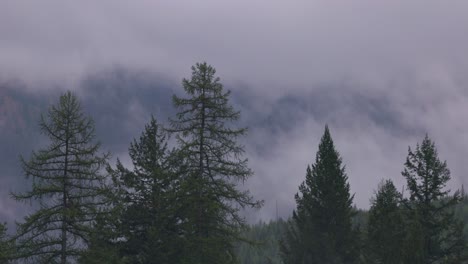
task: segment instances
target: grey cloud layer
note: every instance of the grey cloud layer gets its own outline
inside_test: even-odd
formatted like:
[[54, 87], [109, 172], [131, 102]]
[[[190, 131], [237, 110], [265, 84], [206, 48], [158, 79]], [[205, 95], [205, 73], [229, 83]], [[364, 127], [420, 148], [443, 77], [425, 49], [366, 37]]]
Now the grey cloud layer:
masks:
[[[334, 138], [347, 166], [352, 189], [358, 206], [366, 207], [374, 189], [382, 178], [392, 178], [401, 186], [403, 182], [399, 174], [409, 145], [413, 145], [428, 132], [436, 141], [442, 158], [447, 159], [453, 174], [452, 190], [466, 181], [468, 145], [468, 126], [464, 121], [468, 112], [468, 30], [467, 1], [377, 1], [367, 0], [345, 1], [259, 1], [190, 1], [127, 1], [123, 0], [83, 1], [28, 1], [6, 0], [0, 2], [0, 80], [21, 80], [30, 91], [53, 87], [77, 89], [87, 102], [91, 112], [100, 112], [98, 123], [113, 122], [112, 114], [118, 107], [111, 102], [131, 97], [124, 114], [128, 118], [126, 136], [136, 135], [149, 111], [167, 116], [172, 110], [168, 105], [154, 106], [149, 98], [170, 96], [175, 88], [144, 94], [134, 86], [152, 87], [156, 81], [146, 76], [117, 78], [108, 76], [93, 78], [89, 76], [118, 65], [163, 76], [167, 87], [175, 87], [181, 78], [189, 76], [191, 65], [198, 61], [206, 60], [217, 68], [222, 79], [233, 91], [237, 105], [244, 112], [244, 120], [250, 127], [248, 154], [257, 175], [248, 182], [254, 193], [268, 202], [257, 217], [273, 218], [276, 199], [283, 217], [290, 213], [297, 186], [303, 179], [306, 165], [313, 162], [317, 145], [326, 122], [330, 124]], [[114, 150], [125, 151], [128, 140], [124, 140]], [[116, 143], [120, 135], [116, 135], [108, 140]], [[107, 98], [106, 102], [101, 102], [94, 98]]]
[[467, 58], [468, 34], [466, 30], [468, 1], [378, 1], [364, 0], [341, 2], [320, 0], [314, 1], [216, 1], [212, 0], [196, 1], [129, 1], [119, 0], [66, 2], [49, 0], [38, 2], [7, 0], [0, 3], [0, 68], [3, 75], [43, 81], [61, 79], [74, 84], [84, 74], [100, 67], [116, 64], [165, 72], [177, 77], [184, 76], [188, 73], [188, 66], [199, 60], [206, 60], [220, 68], [228, 78], [243, 80], [250, 83], [295, 87], [344, 78], [357, 78], [378, 82], [383, 79], [388, 80], [389, 75], [414, 74], [443, 70], [456, 71], [467, 68]]
[[[407, 81], [383, 92], [362, 92], [357, 84], [347, 86], [340, 84], [318, 87], [310, 91], [291, 91], [288, 95], [274, 99], [256, 96], [255, 87], [245, 87], [226, 83], [227, 88], [233, 89], [232, 101], [242, 112], [242, 124], [249, 126], [249, 134], [244, 142], [250, 162], [256, 174], [245, 185], [257, 198], [266, 200], [266, 206], [259, 211], [249, 213], [250, 222], [275, 217], [275, 205], [277, 201], [280, 216], [287, 217], [294, 206], [293, 196], [305, 175], [305, 167], [314, 161], [317, 145], [326, 123], [330, 125], [334, 139], [346, 165], [352, 192], [356, 193], [355, 202], [358, 207], [365, 208], [369, 206], [369, 200], [380, 179], [392, 178], [400, 188], [404, 183], [400, 173], [405, 158], [408, 145], [414, 146], [428, 132], [437, 141], [442, 159], [447, 159], [453, 174], [453, 179], [449, 188], [456, 189], [465, 181], [464, 172], [468, 169], [463, 159], [468, 153], [468, 141], [464, 140], [468, 127], [459, 121], [467, 111], [466, 97], [456, 85], [446, 93], [441, 93], [438, 89], [428, 90], [424, 93], [396, 93], [401, 85], [411, 85], [417, 88], [416, 82]], [[81, 82], [80, 97], [87, 112], [93, 116], [96, 122], [98, 137], [102, 142], [104, 150], [110, 150], [115, 158], [127, 160], [126, 150], [130, 141], [138, 135], [152, 113], [163, 123], [175, 112], [170, 102], [171, 93], [181, 93], [181, 87], [175, 82], [146, 73], [144, 74], [119, 69], [94, 75]], [[37, 133], [35, 127], [38, 112], [44, 111], [49, 98], [56, 100], [57, 92], [41, 92], [32, 98], [26, 93], [15, 93], [27, 126], [22, 133], [8, 132], [8, 127], [2, 127], [2, 147], [0, 166], [9, 169], [1, 174], [5, 188], [1, 189], [3, 217], [12, 218], [14, 203], [8, 202], [8, 188], [24, 186], [24, 180], [15, 160], [18, 154], [27, 155], [31, 149], [37, 149], [39, 143], [33, 141]], [[10, 86], [11, 93], [18, 86]], [[44, 98], [42, 103], [38, 98]]]

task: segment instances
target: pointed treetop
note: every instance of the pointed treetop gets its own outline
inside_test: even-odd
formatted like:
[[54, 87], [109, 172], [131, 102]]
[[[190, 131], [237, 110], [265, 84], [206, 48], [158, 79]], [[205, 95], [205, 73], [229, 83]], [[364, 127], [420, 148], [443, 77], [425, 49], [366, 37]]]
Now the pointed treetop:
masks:
[[327, 135], [328, 137], [332, 137], [330, 135], [329, 127], [327, 123], [325, 126], [324, 136]]
[[322, 158], [323, 160], [324, 156], [329, 156], [331, 153], [336, 159], [340, 160], [340, 156], [338, 152], [336, 150], [334, 144], [328, 125], [327, 126], [326, 124], [324, 133], [320, 141], [319, 146], [319, 150], [317, 153], [317, 160]]
[[331, 143], [333, 146], [333, 141], [331, 135], [328, 125], [327, 123], [325, 126], [325, 128], [324, 133], [321, 139], [322, 144], [324, 142]]

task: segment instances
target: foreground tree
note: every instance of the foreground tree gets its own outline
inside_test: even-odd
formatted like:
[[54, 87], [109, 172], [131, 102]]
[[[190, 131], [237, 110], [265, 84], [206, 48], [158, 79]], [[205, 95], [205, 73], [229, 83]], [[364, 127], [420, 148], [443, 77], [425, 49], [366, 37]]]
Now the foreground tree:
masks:
[[0, 223], [0, 264], [8, 263], [8, 261], [12, 259], [13, 251], [13, 244], [7, 236], [6, 231], [7, 231], [6, 224], [4, 224]]
[[[417, 255], [420, 255], [419, 263], [459, 263], [464, 259], [465, 243], [463, 235], [463, 228], [462, 223], [456, 220], [454, 213], [455, 204], [459, 203], [461, 198], [458, 191], [452, 196], [449, 195], [449, 190], [445, 189], [446, 185], [451, 178], [450, 173], [446, 163], [439, 160], [437, 151], [433, 142], [426, 136], [420, 146], [418, 143], [414, 152], [409, 147], [408, 155], [402, 175], [406, 178], [410, 197], [406, 202], [409, 212], [409, 219], [411, 226], [415, 227], [415, 234], [419, 234], [419, 237], [412, 235], [412, 239], [418, 241], [421, 246]], [[414, 256], [414, 252], [408, 254]]]
[[83, 252], [89, 239], [94, 221], [101, 212], [102, 198], [105, 192], [104, 185], [104, 177], [99, 173], [107, 161], [108, 154], [102, 155], [98, 154], [100, 143], [94, 143], [94, 125], [92, 119], [84, 114], [77, 99], [70, 91], [61, 96], [58, 105], [50, 107], [46, 116], [41, 116], [40, 127], [42, 132], [50, 141], [49, 146], [34, 153], [29, 161], [21, 160], [24, 172], [28, 178], [32, 177], [32, 189], [23, 193], [14, 193], [13, 197], [19, 201], [38, 201], [37, 210], [26, 217], [24, 222], [19, 224], [16, 235], [17, 243], [17, 258], [29, 260], [35, 263], [69, 263]]
[[188, 98], [173, 96], [174, 105], [178, 109], [177, 118], [171, 121], [171, 132], [175, 133], [182, 154], [187, 163], [180, 189], [183, 195], [184, 215], [183, 227], [188, 249], [187, 263], [202, 264], [235, 262], [235, 257], [233, 253], [233, 244], [238, 238], [240, 228], [244, 226], [244, 220], [239, 214], [239, 208], [260, 206], [259, 202], [253, 200], [249, 192], [238, 190], [237, 184], [246, 180], [252, 173], [247, 164], [247, 160], [243, 158], [244, 148], [237, 143], [237, 139], [245, 134], [246, 128], [236, 128], [232, 122], [239, 120], [240, 114], [228, 103], [230, 92], [225, 92], [219, 78], [215, 76], [215, 69], [206, 63], [197, 63], [192, 69], [192, 79], [183, 79], [183, 86]]
[[352, 228], [351, 219], [353, 215], [352, 201], [354, 197], [349, 194], [350, 188], [341, 158], [335, 147], [329, 131], [326, 125], [324, 134], [319, 145], [315, 163], [312, 168], [308, 167], [305, 181], [299, 187], [300, 194], [295, 195], [297, 208], [294, 212], [287, 232], [281, 246], [282, 256], [285, 263], [353, 263], [357, 262], [356, 235]]
[[403, 220], [403, 213], [400, 205], [402, 197], [395, 187], [391, 180], [386, 180], [380, 184], [376, 194], [371, 202], [372, 204], [369, 213], [366, 244], [366, 255], [371, 263], [381, 263], [386, 264], [403, 263], [403, 244], [405, 236], [405, 226]]
[[[86, 251], [81, 254], [78, 260], [78, 264], [127, 264], [132, 262], [126, 261], [126, 257], [122, 255], [119, 242], [115, 239], [117, 234], [114, 232], [116, 231], [113, 227], [115, 227], [116, 223], [111, 223], [108, 218], [104, 221], [100, 219], [95, 226], [95, 230], [89, 240], [89, 245]], [[113, 222], [114, 221], [119, 222], [118, 218], [114, 218]], [[113, 229], [108, 229], [111, 227]]]
[[127, 263], [180, 263], [179, 259], [184, 249], [184, 244], [180, 234], [179, 225], [181, 221], [179, 214], [178, 206], [181, 202], [177, 196], [180, 182], [177, 172], [183, 165], [183, 161], [177, 157], [177, 153], [168, 149], [168, 135], [153, 117], [138, 140], [134, 140], [129, 149], [129, 155], [133, 164], [133, 170], [126, 169], [119, 160], [115, 169], [109, 168], [115, 186], [114, 201], [119, 211], [117, 216], [119, 220], [116, 227], [120, 241], [118, 246]]

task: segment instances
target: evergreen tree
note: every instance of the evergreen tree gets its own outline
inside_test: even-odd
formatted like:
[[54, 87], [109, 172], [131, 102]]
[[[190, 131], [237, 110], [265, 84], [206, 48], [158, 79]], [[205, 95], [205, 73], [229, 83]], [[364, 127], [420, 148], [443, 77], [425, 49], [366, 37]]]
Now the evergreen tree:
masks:
[[247, 230], [243, 234], [245, 238], [251, 241], [255, 241], [255, 244], [242, 243], [238, 243], [237, 253], [240, 263], [247, 264], [278, 264], [282, 263], [279, 253], [278, 242], [283, 235], [287, 223], [280, 218], [278, 220], [267, 223], [261, 221], [254, 225], [249, 226]]
[[[305, 229], [309, 226], [304, 222], [308, 220], [304, 213], [305, 213], [305, 209], [299, 209], [300, 203], [297, 203], [297, 209], [293, 211], [292, 218], [288, 220], [284, 236], [280, 240], [280, 254], [282, 259], [285, 264], [296, 264], [314, 263], [313, 256], [308, 252], [308, 248], [317, 247], [316, 241], [304, 232], [311, 231]], [[296, 203], [298, 200], [298, 195], [296, 195]], [[308, 166], [307, 170], [309, 174], [310, 169]]]
[[21, 160], [26, 177], [32, 177], [32, 189], [23, 193], [15, 193], [11, 195], [18, 201], [38, 201], [37, 210], [26, 217], [24, 223], [18, 224], [17, 235], [17, 258], [28, 259], [35, 263], [69, 263], [83, 252], [89, 239], [93, 222], [100, 213], [103, 202], [102, 198], [105, 191], [103, 187], [105, 178], [99, 173], [107, 161], [108, 154], [102, 155], [98, 154], [100, 143], [94, 143], [94, 125], [92, 119], [84, 114], [77, 99], [70, 91], [61, 96], [58, 105], [50, 107], [46, 117], [41, 116], [40, 127], [43, 134], [49, 138], [50, 142], [49, 146], [34, 153], [29, 161]]
[[[128, 257], [122, 254], [122, 249], [125, 242], [121, 232], [119, 232], [120, 228], [120, 208], [114, 206], [108, 214], [104, 214], [97, 218], [92, 234], [89, 240], [89, 245], [86, 251], [81, 254], [78, 260], [78, 263], [83, 264], [122, 264], [133, 263], [128, 261]], [[118, 197], [116, 194], [112, 199]]]
[[178, 259], [182, 254], [184, 247], [183, 241], [180, 237], [179, 222], [182, 221], [179, 215], [177, 205], [181, 203], [178, 197], [179, 181], [177, 170], [183, 166], [183, 162], [174, 151], [169, 151], [167, 145], [168, 135], [153, 117], [138, 140], [134, 140], [129, 149], [129, 155], [133, 164], [133, 170], [128, 170], [118, 160], [116, 169], [109, 168], [115, 187], [115, 198], [119, 221], [114, 229], [118, 231], [120, 239], [119, 247], [127, 262], [132, 263], [180, 263]]
[[445, 189], [446, 185], [451, 178], [450, 173], [446, 163], [439, 160], [437, 151], [433, 142], [426, 136], [420, 146], [418, 143], [414, 152], [409, 147], [408, 155], [402, 175], [406, 178], [410, 197], [406, 204], [411, 213], [409, 214], [412, 225], [420, 228], [419, 233], [421, 237], [417, 238], [422, 246], [420, 254], [422, 259], [421, 263], [460, 263], [464, 258], [463, 253], [465, 246], [462, 223], [455, 219], [454, 210], [456, 205], [460, 200], [459, 192], [455, 192], [454, 196], [449, 196], [449, 190]]
[[253, 199], [248, 191], [239, 191], [236, 184], [245, 181], [253, 173], [247, 166], [247, 160], [243, 158], [244, 148], [237, 143], [237, 139], [246, 133], [246, 128], [236, 128], [232, 122], [239, 120], [240, 114], [229, 103], [229, 91], [225, 92], [219, 78], [215, 76], [216, 70], [206, 63], [197, 63], [192, 69], [191, 79], [183, 79], [183, 86], [188, 98], [173, 96], [173, 102], [178, 111], [175, 119], [171, 121], [171, 132], [175, 133], [181, 152], [187, 163], [181, 187], [184, 198], [184, 219], [183, 223], [184, 235], [188, 242], [188, 251], [187, 262], [196, 264], [223, 263], [236, 262], [233, 252], [233, 244], [238, 238], [240, 228], [244, 226], [244, 220], [239, 214], [239, 208], [250, 207], [257, 207], [261, 204]]
[[308, 167], [305, 181], [299, 187], [300, 194], [295, 195], [297, 207], [293, 214], [289, 229], [281, 245], [284, 263], [353, 263], [357, 262], [356, 235], [352, 228], [351, 219], [354, 213], [352, 206], [353, 197], [349, 192], [350, 188], [341, 157], [335, 148], [327, 125], [320, 143], [315, 162], [312, 168]]
[[422, 219], [418, 211], [407, 207], [403, 207], [404, 222], [405, 226], [404, 230], [406, 234], [403, 241], [401, 245], [403, 257], [403, 263], [420, 264], [426, 264], [426, 255], [424, 249], [424, 240], [425, 234], [423, 228], [421, 224]]
[[6, 229], [6, 224], [4, 224], [0, 223], [0, 264], [8, 263], [12, 258], [13, 252], [13, 244], [7, 236], [6, 233], [7, 227]]
[[403, 249], [402, 247], [405, 235], [405, 228], [402, 213], [400, 206], [401, 199], [401, 195], [397, 190], [391, 180], [386, 180], [380, 184], [375, 197], [371, 200], [372, 204], [369, 213], [366, 244], [366, 252], [372, 263], [395, 264], [403, 262]]

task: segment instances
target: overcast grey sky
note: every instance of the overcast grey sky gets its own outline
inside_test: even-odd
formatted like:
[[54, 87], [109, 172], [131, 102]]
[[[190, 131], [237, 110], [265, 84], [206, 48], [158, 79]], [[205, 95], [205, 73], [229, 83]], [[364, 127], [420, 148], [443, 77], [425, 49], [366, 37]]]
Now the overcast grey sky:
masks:
[[[259, 199], [267, 199], [267, 204], [258, 215], [265, 218], [273, 216], [274, 200], [278, 200], [282, 214], [288, 215], [294, 204], [293, 196], [304, 177], [306, 165], [312, 163], [325, 122], [330, 124], [332, 134], [345, 162], [357, 205], [366, 208], [373, 191], [381, 178], [392, 178], [400, 187], [403, 183], [400, 173], [409, 146], [419, 142], [426, 132], [435, 140], [442, 158], [447, 160], [453, 175], [452, 187], [456, 188], [466, 180], [468, 149], [468, 124], [465, 120], [468, 112], [468, 1], [408, 0], [377, 1], [371, 0], [336, 1], [325, 0], [309, 1], [244, 0], [230, 1], [209, 0], [191, 1], [133, 1], [121, 0], [41, 1], [1, 0], [0, 5], [0, 80], [20, 79], [31, 92], [52, 85], [79, 90], [82, 79], [94, 72], [118, 66], [157, 73], [177, 81], [190, 75], [190, 66], [199, 61], [206, 61], [216, 67], [223, 81], [236, 92], [236, 84], [245, 84], [258, 102], [253, 111], [265, 113], [276, 111], [274, 102], [290, 94], [314, 96], [310, 104], [329, 103], [320, 97], [333, 95], [337, 108], [326, 108], [325, 118], [318, 118], [306, 109], [296, 109], [300, 122], [273, 135], [262, 128], [251, 128], [250, 139], [270, 145], [267, 153], [256, 154], [256, 149], [246, 148], [256, 175], [248, 184]], [[384, 108], [395, 121], [392, 125], [374, 120], [370, 113], [379, 115]], [[378, 101], [374, 108], [366, 108], [368, 113], [363, 112], [356, 96]]]

